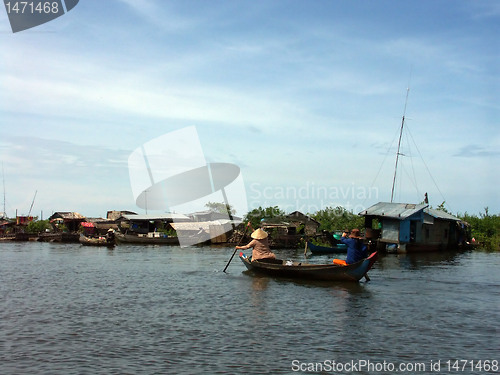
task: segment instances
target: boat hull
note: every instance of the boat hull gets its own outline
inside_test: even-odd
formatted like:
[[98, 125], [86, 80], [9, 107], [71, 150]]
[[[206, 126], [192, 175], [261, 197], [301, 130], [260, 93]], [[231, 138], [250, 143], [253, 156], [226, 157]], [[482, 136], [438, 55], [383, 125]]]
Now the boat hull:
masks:
[[373, 265], [377, 257], [376, 251], [367, 258], [356, 263], [345, 266], [341, 266], [333, 264], [306, 264], [281, 260], [259, 261], [251, 262], [244, 254], [240, 254], [240, 258], [248, 270], [271, 276], [298, 279], [337, 281], [358, 281], [366, 275]]
[[43, 242], [52, 242], [73, 243], [78, 243], [79, 241], [79, 235], [78, 233], [68, 232], [59, 232], [57, 233], [43, 233], [39, 235], [38, 240], [38, 241]]
[[104, 246], [111, 247], [115, 246], [115, 242], [110, 242], [105, 238], [102, 237], [98, 238], [91, 238], [84, 235], [80, 235], [79, 240], [80, 243], [85, 246]]
[[143, 236], [145, 237], [140, 237], [136, 235], [128, 234], [116, 233], [115, 236], [118, 243], [123, 243], [146, 244], [170, 245], [179, 245], [179, 241], [177, 237], [151, 237]]

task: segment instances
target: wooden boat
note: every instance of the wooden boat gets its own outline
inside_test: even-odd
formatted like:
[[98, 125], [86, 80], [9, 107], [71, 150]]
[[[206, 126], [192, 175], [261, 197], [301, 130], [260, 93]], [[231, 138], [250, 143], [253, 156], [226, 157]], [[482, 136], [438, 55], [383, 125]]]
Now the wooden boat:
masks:
[[79, 241], [82, 245], [89, 246], [106, 246], [111, 247], [115, 246], [115, 242], [114, 241], [110, 242], [106, 239], [108, 238], [102, 236], [97, 238], [88, 237], [83, 234], [80, 234]]
[[347, 253], [347, 245], [340, 243], [334, 246], [330, 247], [322, 246], [313, 244], [313, 243], [308, 241], [307, 243], [307, 247], [311, 252], [314, 255], [328, 254], [335, 253]]
[[368, 257], [356, 263], [345, 266], [341, 266], [333, 264], [312, 264], [273, 259], [262, 261], [251, 262], [250, 258], [246, 257], [243, 253], [240, 253], [240, 258], [248, 270], [272, 276], [300, 279], [307, 279], [337, 281], [358, 281], [364, 277], [368, 280], [367, 273], [373, 265], [377, 258], [377, 252], [374, 252]]
[[115, 236], [118, 243], [123, 243], [146, 244], [171, 245], [179, 245], [179, 241], [177, 237], [166, 236], [158, 234], [159, 235], [141, 235], [126, 233], [116, 233]]
[[78, 233], [68, 232], [56, 232], [54, 233], [41, 233], [38, 238], [39, 243], [40, 242], [52, 242], [73, 243], [78, 243], [79, 241], [79, 235]]

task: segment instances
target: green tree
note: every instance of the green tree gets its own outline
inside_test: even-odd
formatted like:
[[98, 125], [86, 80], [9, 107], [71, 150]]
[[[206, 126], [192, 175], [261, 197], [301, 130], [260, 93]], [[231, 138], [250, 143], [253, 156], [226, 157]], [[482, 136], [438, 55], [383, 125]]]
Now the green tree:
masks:
[[356, 228], [360, 228], [360, 229], [364, 227], [364, 217], [356, 215], [341, 206], [338, 206], [334, 208], [328, 207], [319, 211], [312, 215], [313, 218], [320, 223], [319, 230], [326, 230], [330, 232], [338, 230], [352, 229]]
[[451, 214], [446, 208], [445, 205], [445, 201], [444, 201], [435, 209]]
[[246, 222], [250, 222], [253, 228], [258, 228], [261, 224], [262, 219], [269, 221], [275, 222], [284, 221], [287, 214], [277, 206], [271, 207], [263, 208], [259, 206], [258, 208], [254, 209], [246, 214], [244, 220]]
[[496, 215], [490, 215], [488, 206], [484, 208], [485, 213], [480, 213], [479, 216], [466, 213], [463, 215], [456, 215], [462, 220], [470, 224], [471, 230], [471, 235], [483, 248], [490, 250], [500, 250], [500, 216]]
[[39, 233], [43, 232], [47, 229], [51, 230], [53, 228], [48, 220], [34, 220], [30, 222], [29, 222], [26, 228], [26, 232], [29, 233]]
[[228, 204], [213, 202], [209, 202], [204, 206], [206, 207], [211, 211], [223, 214], [227, 214], [229, 211], [233, 216], [236, 212], [237, 211]]

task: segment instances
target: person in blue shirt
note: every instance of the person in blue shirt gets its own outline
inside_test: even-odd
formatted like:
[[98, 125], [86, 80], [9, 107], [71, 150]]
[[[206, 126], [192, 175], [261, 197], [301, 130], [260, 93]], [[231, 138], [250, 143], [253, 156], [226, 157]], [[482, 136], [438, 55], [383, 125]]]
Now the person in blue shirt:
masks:
[[345, 261], [337, 259], [333, 259], [333, 263], [339, 265], [346, 265], [355, 263], [367, 257], [367, 246], [363, 242], [360, 231], [359, 229], [353, 229], [348, 236], [348, 232], [347, 231], [342, 234], [341, 242], [347, 245], [347, 256]]

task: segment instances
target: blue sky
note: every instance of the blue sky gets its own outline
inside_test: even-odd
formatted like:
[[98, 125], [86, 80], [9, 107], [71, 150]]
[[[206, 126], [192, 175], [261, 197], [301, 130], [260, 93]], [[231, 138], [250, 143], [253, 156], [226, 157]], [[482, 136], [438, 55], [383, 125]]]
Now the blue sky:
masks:
[[37, 194], [31, 214], [48, 216], [55, 211], [77, 211], [86, 216], [103, 216], [111, 209], [145, 212], [134, 204], [126, 161], [133, 150], [150, 140], [187, 126], [195, 126], [207, 161], [233, 163], [239, 166], [245, 183], [249, 208], [278, 205], [286, 211], [312, 212], [330, 206], [342, 205], [357, 212], [375, 203], [390, 200], [397, 139], [409, 86], [404, 139], [395, 201], [421, 202], [426, 191], [434, 208], [445, 200], [449, 211], [478, 213], [488, 206], [491, 213], [499, 213], [500, 77], [499, 71], [500, 3], [496, 1], [197, 1], [83, 0], [65, 15], [43, 25], [13, 34], [5, 11], [0, 11], [0, 158], [4, 171], [7, 215], [27, 214], [36, 190]]

